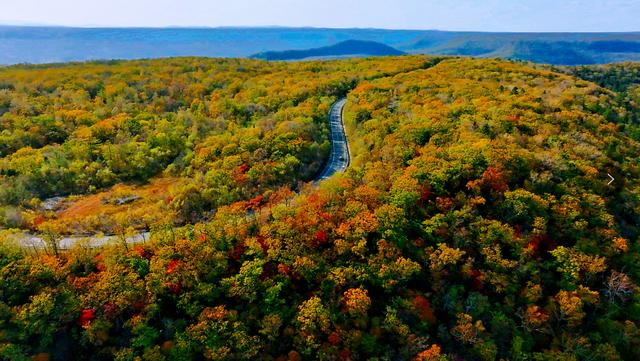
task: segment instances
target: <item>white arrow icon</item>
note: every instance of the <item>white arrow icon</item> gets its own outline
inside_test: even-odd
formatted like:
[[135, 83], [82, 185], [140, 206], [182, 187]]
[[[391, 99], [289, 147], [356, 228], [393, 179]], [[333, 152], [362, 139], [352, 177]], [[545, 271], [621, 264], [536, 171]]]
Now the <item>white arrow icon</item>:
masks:
[[609, 185], [616, 179], [609, 174], [609, 173], [607, 173], [611, 180], [609, 181], [607, 185]]

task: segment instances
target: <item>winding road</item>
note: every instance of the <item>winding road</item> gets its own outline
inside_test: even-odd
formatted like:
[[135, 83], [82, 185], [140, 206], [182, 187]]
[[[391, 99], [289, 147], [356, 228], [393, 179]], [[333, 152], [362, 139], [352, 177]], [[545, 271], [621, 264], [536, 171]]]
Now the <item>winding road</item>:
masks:
[[329, 119], [330, 136], [332, 147], [330, 157], [323, 170], [320, 174], [316, 181], [327, 179], [337, 172], [344, 172], [350, 164], [350, 152], [344, 127], [343, 114], [344, 107], [346, 103], [346, 97], [334, 103], [330, 110]]
[[[326, 179], [339, 172], [344, 172], [348, 167], [350, 163], [350, 152], [344, 128], [343, 113], [344, 107], [346, 103], [346, 98], [343, 98], [332, 105], [329, 115], [330, 138], [332, 147], [329, 159], [325, 165], [323, 170], [315, 180], [316, 185], [319, 181]], [[60, 239], [58, 242], [58, 248], [62, 250], [71, 248], [79, 242], [86, 242], [86, 246], [96, 248], [109, 244], [121, 242], [121, 238], [117, 236], [69, 236]], [[41, 237], [27, 233], [16, 233], [8, 236], [9, 240], [19, 243], [23, 248], [42, 249], [46, 247], [46, 243]], [[150, 232], [143, 232], [126, 238], [126, 242], [129, 244], [144, 242], [149, 239]]]

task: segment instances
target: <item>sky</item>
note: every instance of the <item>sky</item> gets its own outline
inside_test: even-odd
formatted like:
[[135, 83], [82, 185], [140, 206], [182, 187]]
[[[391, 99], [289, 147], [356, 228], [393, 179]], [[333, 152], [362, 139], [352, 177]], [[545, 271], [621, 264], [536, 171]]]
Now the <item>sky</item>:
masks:
[[2, 0], [1, 24], [85, 26], [150, 27], [180, 26], [184, 27], [253, 26], [299, 26], [345, 28], [427, 29], [452, 30], [538, 32], [585, 32], [640, 31], [640, 0], [415, 0], [194, 0]]

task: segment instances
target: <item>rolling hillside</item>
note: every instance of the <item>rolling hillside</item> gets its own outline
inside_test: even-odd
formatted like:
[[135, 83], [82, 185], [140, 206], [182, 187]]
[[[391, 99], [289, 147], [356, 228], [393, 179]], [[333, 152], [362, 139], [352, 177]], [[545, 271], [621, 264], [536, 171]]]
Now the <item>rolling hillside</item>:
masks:
[[[298, 62], [271, 62], [248, 59], [187, 58], [0, 68], [0, 222], [5, 229], [0, 232], [0, 360], [408, 360], [431, 361], [478, 360], [640, 360], [640, 144], [637, 63], [559, 69], [496, 59], [402, 56]], [[345, 97], [344, 122], [351, 157], [348, 170], [317, 183], [310, 182], [329, 155], [328, 115], [332, 104]], [[95, 248], [81, 244], [64, 251], [54, 247], [64, 231], [106, 225], [124, 235], [140, 226], [150, 228], [149, 242]], [[49, 242], [46, 249], [26, 249], [10, 242], [14, 226], [40, 232]]]

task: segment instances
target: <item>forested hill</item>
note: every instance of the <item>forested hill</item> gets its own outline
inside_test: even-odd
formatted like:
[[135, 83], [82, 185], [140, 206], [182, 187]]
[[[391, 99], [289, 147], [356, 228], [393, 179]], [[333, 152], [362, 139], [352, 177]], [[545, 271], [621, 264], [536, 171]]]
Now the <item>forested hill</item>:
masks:
[[362, 79], [385, 76], [429, 66], [434, 60], [421, 57], [405, 57], [392, 62], [383, 59], [301, 64], [271, 64], [256, 60], [187, 58], [149, 61], [95, 63], [53, 66], [23, 66], [0, 69], [0, 208], [0, 227], [30, 229], [39, 233], [70, 234], [121, 233], [146, 229], [162, 221], [177, 224], [201, 219], [218, 207], [244, 200], [258, 206], [267, 200], [269, 195], [283, 186], [296, 190], [299, 181], [309, 181], [319, 172], [330, 150], [326, 120], [331, 104]]
[[[640, 105], [640, 63], [614, 63], [616, 64], [597, 65], [570, 67], [561, 67], [554, 69], [592, 82], [593, 82], [605, 88], [611, 89], [615, 94], [619, 101], [627, 110], [623, 112], [624, 124], [640, 124], [640, 114], [637, 110]], [[613, 109], [601, 109], [600, 112], [613, 113]], [[637, 134], [636, 139], [640, 138], [640, 133]], [[637, 128], [635, 131], [640, 132]]]
[[403, 55], [403, 52], [381, 43], [366, 41], [349, 40], [330, 46], [305, 50], [292, 50], [276, 52], [265, 52], [253, 55], [253, 58], [268, 60], [297, 60], [310, 58], [356, 56], [380, 56]]
[[[3, 144], [0, 174], [4, 219], [41, 231], [53, 240], [61, 223], [91, 228], [115, 214], [113, 228], [127, 230], [127, 222], [151, 226], [151, 241], [137, 245], [119, 244], [99, 250], [80, 246], [67, 251], [21, 249], [10, 245], [8, 231], [0, 234], [0, 358], [12, 360], [147, 360], [357, 360], [372, 359], [389, 360], [640, 360], [640, 244], [640, 133], [630, 113], [639, 113], [637, 103], [618, 92], [564, 73], [508, 61], [405, 56], [296, 63], [241, 60], [180, 59], [0, 69], [0, 103]], [[328, 155], [326, 112], [335, 99], [346, 95], [345, 124], [353, 161], [347, 171], [315, 185], [305, 183]], [[41, 197], [68, 196], [56, 210], [44, 206]], [[141, 197], [126, 204], [117, 204], [124, 195]], [[580, 74], [595, 79], [598, 69]], [[143, 203], [148, 211], [137, 213]]]
[[612, 64], [594, 66], [560, 67], [559, 70], [583, 79], [594, 82], [602, 86], [613, 90], [617, 92], [623, 92], [631, 90], [640, 86], [640, 63], [618, 63]]

